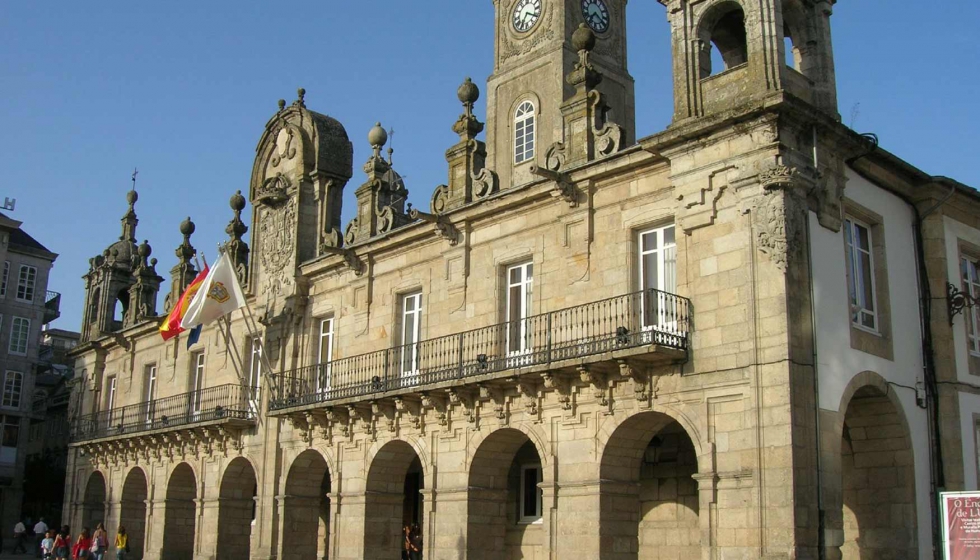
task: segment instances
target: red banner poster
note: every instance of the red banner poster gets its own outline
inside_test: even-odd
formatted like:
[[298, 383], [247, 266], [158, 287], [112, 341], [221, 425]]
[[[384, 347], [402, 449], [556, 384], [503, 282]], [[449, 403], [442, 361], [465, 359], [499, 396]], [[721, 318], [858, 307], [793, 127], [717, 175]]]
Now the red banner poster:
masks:
[[943, 518], [943, 536], [946, 560], [980, 560], [980, 492], [953, 492], [941, 494], [941, 498]]

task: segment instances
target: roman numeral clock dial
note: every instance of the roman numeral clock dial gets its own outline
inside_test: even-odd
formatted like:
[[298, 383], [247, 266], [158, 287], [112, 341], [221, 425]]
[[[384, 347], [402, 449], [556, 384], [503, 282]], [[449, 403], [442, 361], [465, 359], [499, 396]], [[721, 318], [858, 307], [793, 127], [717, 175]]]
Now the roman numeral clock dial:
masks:
[[609, 29], [610, 21], [610, 16], [608, 8], [603, 0], [582, 0], [581, 6], [584, 19], [593, 30], [597, 33], [603, 33]]
[[520, 33], [525, 33], [531, 30], [540, 18], [542, 9], [541, 0], [521, 0], [515, 5], [513, 16], [513, 26], [516, 31]]

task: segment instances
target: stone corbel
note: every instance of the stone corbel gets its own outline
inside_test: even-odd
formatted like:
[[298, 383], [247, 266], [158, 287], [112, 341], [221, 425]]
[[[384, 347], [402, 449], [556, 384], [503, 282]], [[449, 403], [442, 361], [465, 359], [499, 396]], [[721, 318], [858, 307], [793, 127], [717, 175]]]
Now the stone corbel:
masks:
[[447, 392], [449, 399], [449, 403], [456, 407], [461, 408], [463, 417], [470, 423], [475, 423], [477, 418], [474, 401], [469, 394], [456, 388], [449, 388]]
[[480, 383], [479, 388], [479, 398], [482, 400], [489, 400], [493, 403], [494, 415], [499, 420], [506, 420], [507, 416], [506, 403], [506, 398], [502, 391]]
[[787, 273], [789, 262], [800, 251], [802, 243], [802, 224], [798, 223], [794, 184], [796, 169], [781, 165], [774, 165], [760, 172], [758, 181], [763, 188], [763, 195], [754, 208], [757, 244], [761, 252], [766, 255], [781, 272]]
[[452, 247], [458, 244], [460, 236], [459, 230], [444, 216], [424, 212], [420, 211], [416, 208], [410, 208], [408, 215], [413, 220], [420, 220], [428, 223], [433, 224], [435, 233], [441, 238], [449, 242]]
[[526, 413], [532, 416], [537, 415], [539, 409], [538, 404], [539, 396], [539, 392], [537, 387], [532, 380], [526, 377], [519, 376], [515, 380], [519, 395], [522, 397]]
[[565, 173], [541, 167], [536, 164], [532, 164], [530, 168], [530, 173], [554, 182], [554, 186], [552, 190], [552, 196], [563, 199], [572, 209], [578, 205], [578, 191]]
[[648, 383], [649, 375], [645, 368], [640, 367], [626, 360], [617, 360], [620, 375], [625, 378], [630, 380], [634, 391], [634, 396], [638, 402], [648, 402], [650, 395]]
[[422, 425], [422, 412], [419, 406], [405, 400], [403, 397], [399, 396], [394, 398], [395, 412], [400, 426], [401, 424], [401, 417], [406, 416], [410, 419], [412, 426], [416, 429], [421, 429]]
[[444, 399], [429, 392], [424, 392], [421, 396], [422, 400], [421, 401], [422, 410], [434, 410], [439, 426], [446, 426], [448, 422], [447, 417], [447, 405], [445, 399]]
[[551, 371], [547, 371], [542, 374], [542, 378], [544, 382], [544, 388], [555, 390], [558, 396], [558, 402], [563, 410], [572, 410], [571, 393], [570, 383], [565, 379]]
[[337, 407], [330, 407], [325, 410], [326, 414], [327, 424], [331, 431], [332, 432], [333, 427], [337, 427], [341, 434], [345, 438], [349, 438], [351, 433], [350, 426], [350, 419], [345, 410]]
[[373, 435], [373, 429], [372, 418], [366, 416], [354, 405], [347, 405], [349, 419], [352, 431], [358, 422], [362, 422], [363, 433], [369, 435]]
[[321, 245], [320, 250], [320, 254], [326, 254], [342, 256], [345, 266], [357, 276], [363, 275], [365, 268], [364, 264], [352, 249], [340, 247], [334, 247]]
[[586, 366], [579, 366], [577, 369], [582, 382], [587, 384], [592, 388], [594, 398], [599, 405], [607, 408], [610, 404], [608, 384], [603, 374], [592, 370]]
[[371, 409], [374, 420], [379, 423], [383, 419], [389, 432], [394, 433], [397, 427], [396, 416], [393, 406], [390, 406], [378, 401], [371, 401]]

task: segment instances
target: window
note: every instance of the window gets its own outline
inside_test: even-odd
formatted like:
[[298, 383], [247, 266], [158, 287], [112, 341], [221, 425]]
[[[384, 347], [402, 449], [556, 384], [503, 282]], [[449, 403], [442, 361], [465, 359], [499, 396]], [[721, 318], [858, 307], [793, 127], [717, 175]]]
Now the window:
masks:
[[856, 326], [874, 332], [878, 330], [876, 307], [875, 280], [872, 246], [871, 230], [869, 226], [852, 218], [846, 218], [844, 230], [847, 260], [848, 286], [850, 299], [852, 323]]
[[0, 440], [0, 463], [16, 463], [17, 448], [19, 441], [20, 421], [18, 417], [12, 416], [0, 416], [0, 427], [2, 427], [2, 440]]
[[203, 351], [192, 353], [191, 361], [193, 369], [192, 375], [193, 383], [192, 391], [194, 392], [193, 399], [193, 412], [198, 413], [201, 411], [202, 399], [202, 391], [204, 387], [205, 361], [205, 355]]
[[676, 291], [676, 256], [675, 225], [670, 225], [639, 232], [639, 284], [641, 288], [642, 314], [643, 328], [648, 329], [656, 327], [667, 328], [675, 326], [677, 318], [675, 301], [672, 294]]
[[8, 350], [10, 354], [25, 356], [27, 355], [29, 332], [30, 334], [30, 320], [22, 317], [14, 317], [12, 321], [12, 325]]
[[37, 268], [26, 265], [21, 265], [19, 273], [16, 299], [20, 301], [33, 302], [34, 298], [37, 273]]
[[508, 354], [521, 354], [531, 351], [531, 334], [527, 319], [530, 315], [533, 278], [533, 264], [529, 262], [507, 268], [507, 294], [506, 311], [507, 333], [507, 348]]
[[249, 365], [249, 386], [253, 388], [259, 388], [261, 384], [262, 368], [262, 345], [261, 340], [257, 338], [250, 339], [250, 348], [251, 346]]
[[514, 127], [515, 125], [515, 165], [528, 161], [533, 160], [534, 156], [535, 129], [535, 109], [533, 104], [529, 101], [524, 101], [519, 106], [515, 114]]
[[529, 523], [540, 522], [542, 515], [542, 492], [538, 485], [542, 480], [542, 473], [540, 464], [521, 465], [520, 498], [520, 506], [519, 519], [521, 523]]
[[334, 318], [330, 317], [319, 320], [319, 325], [317, 355], [317, 364], [320, 366], [317, 371], [317, 388], [318, 392], [325, 392], [329, 390], [330, 386], [330, 363], [332, 359], [333, 335]]
[[23, 375], [21, 372], [7, 371], [5, 375], [4, 382], [2, 402], [2, 407], [19, 408], [21, 399], [23, 379]]
[[699, 77], [703, 79], [746, 63], [748, 58], [747, 39], [743, 10], [731, 3], [721, 3], [707, 13], [704, 17], [701, 24], [700, 38], [706, 47], [700, 52], [699, 65]]
[[[980, 298], [980, 275], [978, 275], [978, 267], [977, 260], [969, 257], [961, 257], [961, 273], [963, 285], [963, 291], [975, 298]], [[965, 315], [965, 319], [968, 331], [968, 348], [971, 355], [980, 356], [980, 308], [976, 307], [967, 308]]]
[[5, 261], [3, 267], [2, 275], [2, 279], [0, 279], [0, 297], [5, 297], [7, 289], [9, 275], [10, 265], [10, 261]]
[[144, 371], [143, 390], [144, 388], [143, 399], [145, 410], [145, 422], [152, 425], [154, 418], [154, 403], [157, 378], [157, 366], [153, 364], [145, 366]]
[[401, 319], [401, 369], [402, 375], [408, 375], [418, 373], [418, 343], [420, 338], [422, 293], [414, 293], [401, 296], [401, 308], [402, 312]]
[[110, 411], [114, 408], [114, 403], [116, 394], [117, 382], [116, 376], [111, 376], [107, 378], [106, 384], [106, 393], [105, 410]]

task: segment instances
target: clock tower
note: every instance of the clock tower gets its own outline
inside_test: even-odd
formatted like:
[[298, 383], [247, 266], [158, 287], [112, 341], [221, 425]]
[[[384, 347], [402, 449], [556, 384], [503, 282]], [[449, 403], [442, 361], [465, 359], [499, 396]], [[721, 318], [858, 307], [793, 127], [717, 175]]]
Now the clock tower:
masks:
[[596, 44], [590, 55], [590, 62], [603, 77], [597, 87], [607, 106], [606, 119], [617, 123], [624, 128], [623, 145], [633, 144], [635, 131], [634, 82], [627, 69], [626, 26], [626, 0], [493, 0], [495, 7], [495, 58], [493, 74], [488, 78], [487, 107], [487, 166], [498, 173], [502, 189], [537, 179], [530, 167], [536, 162], [543, 162], [545, 152], [553, 143], [566, 141], [561, 105], [575, 93], [575, 88], [565, 80], [580, 59], [572, 43], [572, 35], [580, 25], [586, 24], [595, 32]]

